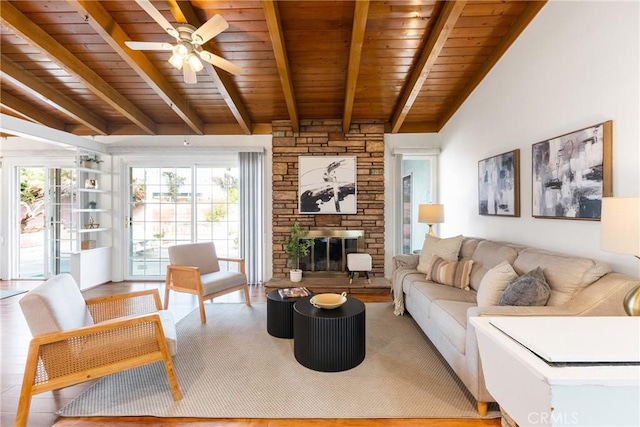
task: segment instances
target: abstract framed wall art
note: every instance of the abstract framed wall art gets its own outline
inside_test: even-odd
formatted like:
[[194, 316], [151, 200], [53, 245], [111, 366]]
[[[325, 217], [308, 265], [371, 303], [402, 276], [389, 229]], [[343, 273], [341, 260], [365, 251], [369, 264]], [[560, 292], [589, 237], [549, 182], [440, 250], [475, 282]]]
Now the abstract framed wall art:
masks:
[[478, 173], [479, 215], [505, 216], [520, 217], [520, 212], [519, 149], [478, 161]]
[[608, 121], [593, 126], [537, 143], [532, 145], [532, 216], [539, 218], [578, 219], [585, 220], [599, 220], [601, 216], [602, 197], [612, 196], [612, 121]]
[[356, 156], [299, 156], [299, 214], [357, 214], [356, 188], [357, 176]]

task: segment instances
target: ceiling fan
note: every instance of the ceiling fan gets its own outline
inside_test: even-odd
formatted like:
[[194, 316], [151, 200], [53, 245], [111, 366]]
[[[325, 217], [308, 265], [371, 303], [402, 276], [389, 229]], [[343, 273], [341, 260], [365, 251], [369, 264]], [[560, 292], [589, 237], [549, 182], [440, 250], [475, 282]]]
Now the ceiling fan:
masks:
[[175, 68], [182, 69], [185, 83], [192, 84], [197, 83], [196, 73], [204, 68], [201, 60], [208, 62], [237, 76], [242, 73], [242, 68], [221, 57], [203, 49], [201, 45], [205, 43], [228, 28], [228, 23], [223, 17], [217, 14], [210, 19], [197, 29], [193, 26], [188, 24], [179, 24], [174, 27], [151, 3], [150, 0], [135, 0], [169, 35], [175, 38], [175, 43], [127, 41], [125, 43], [131, 50], [142, 50], [173, 51], [169, 61]]

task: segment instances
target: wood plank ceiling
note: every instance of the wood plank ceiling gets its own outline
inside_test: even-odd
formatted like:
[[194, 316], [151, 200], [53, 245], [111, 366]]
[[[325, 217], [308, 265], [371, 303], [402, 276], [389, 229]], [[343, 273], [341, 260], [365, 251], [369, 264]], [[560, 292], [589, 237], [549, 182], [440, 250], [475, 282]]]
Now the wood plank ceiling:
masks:
[[167, 0], [152, 2], [170, 23], [189, 23], [197, 27], [219, 13], [231, 26], [202, 47], [244, 68], [242, 75], [234, 76], [209, 64], [197, 74], [197, 84], [184, 84], [182, 72], [168, 63], [169, 51], [133, 51], [123, 44], [128, 40], [173, 43], [173, 39], [135, 2], [130, 0], [0, 1], [0, 112], [80, 135], [268, 134], [272, 121], [290, 119], [296, 128], [302, 119], [341, 119], [346, 132], [352, 120], [375, 120], [384, 123], [388, 132], [434, 132], [440, 130], [544, 5], [546, 1], [430, 1], [408, 0], [370, 1], [241, 1]]

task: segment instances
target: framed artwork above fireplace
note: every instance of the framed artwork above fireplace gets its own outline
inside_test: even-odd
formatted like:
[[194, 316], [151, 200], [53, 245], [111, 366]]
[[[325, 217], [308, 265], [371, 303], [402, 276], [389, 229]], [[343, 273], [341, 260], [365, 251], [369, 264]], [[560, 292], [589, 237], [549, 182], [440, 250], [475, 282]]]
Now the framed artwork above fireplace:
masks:
[[355, 156], [299, 156], [299, 214], [357, 214], [356, 186], [357, 178], [357, 161]]

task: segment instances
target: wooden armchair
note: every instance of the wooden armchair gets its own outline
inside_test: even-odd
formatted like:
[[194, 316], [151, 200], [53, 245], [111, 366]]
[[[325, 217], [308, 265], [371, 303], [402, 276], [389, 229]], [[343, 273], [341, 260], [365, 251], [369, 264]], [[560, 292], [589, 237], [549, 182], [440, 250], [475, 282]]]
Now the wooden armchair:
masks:
[[[170, 290], [194, 294], [198, 297], [201, 323], [206, 323], [206, 317], [204, 307], [204, 301], [228, 293], [240, 290], [244, 291], [246, 305], [251, 305], [245, 270], [245, 263], [243, 258], [218, 258], [213, 242], [203, 242], [172, 246], [168, 248], [170, 263], [167, 268], [164, 304], [165, 311], [168, 307]], [[239, 272], [225, 271], [220, 270], [219, 261], [236, 262], [239, 266]]]
[[90, 299], [85, 301], [74, 279], [68, 273], [53, 277], [32, 290], [19, 301], [33, 337], [30, 343], [16, 418], [16, 426], [26, 426], [32, 395], [65, 387], [135, 367], [159, 361], [163, 361], [174, 401], [182, 398], [171, 357], [176, 352], [176, 332], [171, 313], [161, 310], [160, 296], [157, 289]]

